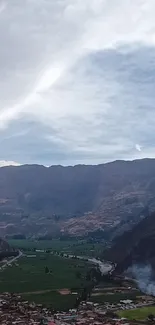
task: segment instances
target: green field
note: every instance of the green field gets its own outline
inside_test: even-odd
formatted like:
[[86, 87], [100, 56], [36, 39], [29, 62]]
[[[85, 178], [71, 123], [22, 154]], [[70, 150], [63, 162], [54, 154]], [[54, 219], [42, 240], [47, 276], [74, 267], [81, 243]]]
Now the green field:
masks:
[[146, 307], [133, 310], [129, 310], [121, 311], [118, 313], [120, 317], [123, 317], [128, 319], [131, 320], [135, 319], [136, 320], [143, 320], [147, 319], [147, 318], [149, 314], [154, 314], [155, 316], [155, 306], [148, 306], [150, 307]]
[[61, 250], [66, 248], [75, 243], [77, 242], [67, 241], [61, 241], [57, 239], [51, 240], [35, 240], [29, 239], [31, 240], [25, 239], [12, 239], [7, 242], [13, 247], [27, 249], [31, 248], [40, 249], [46, 249]]
[[91, 301], [93, 301], [97, 303], [102, 303], [106, 302], [113, 303], [119, 303], [121, 299], [122, 300], [128, 299], [135, 300], [136, 298], [137, 293], [136, 293], [130, 292], [132, 293], [120, 293], [108, 294], [104, 293], [99, 295], [91, 296]]
[[[93, 267], [90, 263], [84, 260], [68, 258], [63, 257], [63, 254], [70, 254], [76, 256], [86, 256], [95, 257], [99, 256], [103, 250], [102, 244], [95, 244], [80, 240], [60, 240], [55, 239], [51, 240], [9, 240], [10, 245], [23, 251], [24, 255], [11, 266], [0, 272], [0, 292], [13, 292], [20, 293], [25, 301], [26, 300], [43, 304], [54, 308], [60, 310], [74, 307], [77, 296], [72, 294], [72, 291], [81, 292], [82, 289], [91, 284], [86, 279], [86, 273]], [[137, 292], [133, 294], [121, 294], [119, 293], [109, 294], [104, 291], [99, 295], [91, 296], [91, 301], [102, 303], [107, 302], [117, 303], [122, 299], [134, 299]], [[101, 284], [105, 291], [105, 287], [115, 286], [114, 282], [108, 283], [103, 281]], [[70, 293], [65, 296], [59, 293], [59, 289], [65, 289], [63, 288], [69, 289]], [[47, 266], [49, 273], [44, 272]]]
[[49, 249], [52, 251], [63, 252], [67, 254], [71, 254], [79, 256], [88, 256], [93, 257], [100, 256], [103, 252], [103, 248], [104, 250], [103, 244], [97, 243], [88, 243], [87, 241], [81, 240], [61, 240], [57, 239], [49, 240], [39, 240], [41, 241], [33, 240], [20, 240], [14, 239], [12, 240], [8, 240], [8, 243], [13, 247], [21, 249]]
[[[70, 303], [75, 302], [76, 296], [71, 295], [63, 296], [58, 293], [58, 290], [65, 288], [72, 289], [76, 291], [80, 291], [84, 286], [88, 284], [86, 280], [86, 273], [91, 266], [91, 265], [81, 260], [67, 259], [47, 253], [28, 252], [28, 255], [22, 257], [14, 263], [14, 265], [8, 267], [4, 270], [0, 272], [0, 292], [13, 292], [20, 293], [27, 300], [34, 301], [48, 305], [54, 304], [55, 309], [64, 303], [64, 307]], [[45, 270], [46, 266], [51, 273], [46, 273]], [[28, 257], [34, 255], [36, 257]], [[80, 276], [76, 274], [80, 272]]]
[[24, 300], [31, 302], [34, 302], [38, 304], [41, 304], [50, 308], [55, 309], [58, 311], [65, 310], [70, 309], [68, 308], [73, 308], [75, 307], [76, 297], [75, 295], [67, 295], [63, 296], [56, 292], [48, 292], [50, 293], [35, 294], [31, 294], [27, 295], [27, 294], [22, 296]]
[[[6, 291], [17, 292], [31, 291], [51, 289], [71, 288], [74, 287], [80, 288], [83, 280], [86, 274], [88, 268], [86, 263], [80, 260], [65, 259], [45, 253], [34, 253], [35, 257], [24, 257], [20, 258], [17, 262], [19, 266], [8, 267], [0, 273], [0, 291], [2, 292]], [[81, 279], [79, 279], [75, 276], [78, 270], [81, 274]], [[51, 272], [52, 273], [46, 274], [45, 269], [46, 265]]]

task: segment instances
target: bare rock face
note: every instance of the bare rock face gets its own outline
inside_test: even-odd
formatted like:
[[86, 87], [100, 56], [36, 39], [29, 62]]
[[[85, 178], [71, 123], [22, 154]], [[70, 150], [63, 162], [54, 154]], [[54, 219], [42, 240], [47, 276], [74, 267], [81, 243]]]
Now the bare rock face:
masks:
[[41, 235], [49, 233], [52, 234], [61, 232], [65, 232], [75, 235], [84, 235], [91, 231], [112, 229], [115, 228], [118, 235], [134, 226], [138, 221], [144, 217], [143, 212], [146, 209], [152, 212], [155, 208], [155, 159], [143, 159], [145, 160], [127, 161], [116, 161], [111, 163], [94, 166], [79, 165], [72, 167], [52, 166], [48, 168], [36, 165], [25, 165], [17, 167], [6, 167], [0, 168], [0, 236], [16, 234], [27, 235]]

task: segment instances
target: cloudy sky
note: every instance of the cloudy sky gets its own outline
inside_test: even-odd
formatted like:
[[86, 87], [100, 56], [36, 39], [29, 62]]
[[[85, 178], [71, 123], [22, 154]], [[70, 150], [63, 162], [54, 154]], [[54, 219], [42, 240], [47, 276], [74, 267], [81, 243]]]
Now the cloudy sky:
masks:
[[9, 164], [37, 163], [46, 165], [59, 164], [65, 165], [83, 163], [93, 164], [110, 161], [117, 159], [132, 159], [146, 157], [155, 157], [155, 22], [154, 18], [155, 0], [30, 0], [0, 0], [0, 146], [0, 165]]

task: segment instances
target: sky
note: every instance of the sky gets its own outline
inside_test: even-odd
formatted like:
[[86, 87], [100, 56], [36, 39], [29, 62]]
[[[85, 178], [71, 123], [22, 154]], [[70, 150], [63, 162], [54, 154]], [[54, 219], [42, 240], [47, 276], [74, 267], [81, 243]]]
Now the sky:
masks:
[[121, 159], [129, 160], [155, 156], [155, 22], [154, 18], [155, 6], [155, 0], [18, 0], [0, 0], [0, 149], [0, 166], [15, 164], [36, 163], [48, 166], [58, 164], [66, 165], [83, 164], [96, 164]]

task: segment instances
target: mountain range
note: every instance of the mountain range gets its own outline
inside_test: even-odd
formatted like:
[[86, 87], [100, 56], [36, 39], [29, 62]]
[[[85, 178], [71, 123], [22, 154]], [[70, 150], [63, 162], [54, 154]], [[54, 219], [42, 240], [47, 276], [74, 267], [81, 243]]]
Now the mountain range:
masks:
[[155, 210], [155, 159], [142, 159], [144, 160], [126, 161], [117, 161], [105, 164], [95, 165], [81, 165], [64, 167], [62, 166], [56, 166], [46, 167], [38, 165], [9, 166], [0, 168], [0, 235], [21, 234], [29, 236], [64, 233], [71, 235], [79, 235], [83, 236], [91, 232], [99, 229], [103, 231], [110, 231], [118, 235], [125, 231], [130, 229], [138, 222], [144, 218], [145, 214]]

